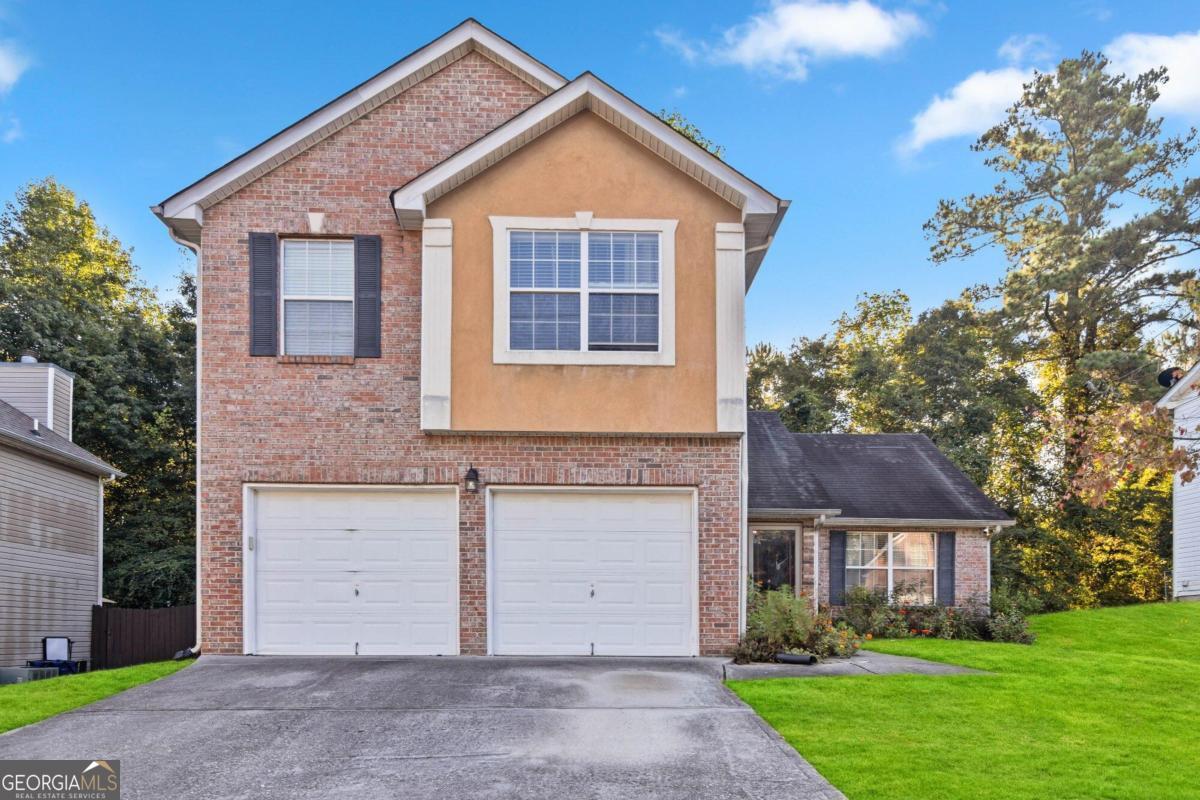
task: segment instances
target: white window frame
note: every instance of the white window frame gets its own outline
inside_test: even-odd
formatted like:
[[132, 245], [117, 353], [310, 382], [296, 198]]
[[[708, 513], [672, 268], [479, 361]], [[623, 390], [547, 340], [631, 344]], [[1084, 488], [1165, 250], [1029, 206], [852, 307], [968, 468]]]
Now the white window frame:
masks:
[[[357, 328], [356, 324], [357, 304], [357, 265], [353, 239], [337, 237], [316, 237], [291, 236], [279, 238], [278, 263], [278, 336], [280, 356], [309, 357], [325, 357], [329, 354], [291, 354], [287, 352], [285, 325], [286, 301], [314, 301], [347, 302], [351, 304], [351, 321], [352, 353], [333, 356], [338, 358], [353, 357], [355, 347], [354, 340]], [[321, 295], [290, 295], [285, 293], [285, 247], [287, 242], [311, 242], [314, 241], [325, 242], [332, 241], [350, 243], [352, 254], [352, 288], [349, 297]]]
[[[552, 218], [490, 216], [493, 232], [493, 362], [497, 364], [616, 365], [673, 366], [675, 361], [675, 233], [679, 221], [658, 219], [594, 219], [591, 212], [577, 212], [574, 217]], [[659, 345], [657, 350], [588, 350], [588, 292], [611, 293], [604, 289], [588, 290], [588, 244], [586, 235], [589, 231], [606, 232], [655, 232], [660, 234], [659, 297]], [[509, 318], [510, 275], [509, 262], [509, 232], [515, 230], [581, 232], [580, 285], [579, 290], [550, 288], [541, 291], [560, 293], [578, 292], [580, 296], [580, 350], [511, 350]], [[651, 293], [644, 291], [619, 289], [618, 293]]]
[[[887, 531], [849, 530], [846, 535], [868, 534], [873, 535], [883, 534], [887, 536], [887, 598], [891, 599], [895, 591], [895, 577], [894, 540], [896, 536], [907, 534], [929, 534], [933, 536], [933, 562], [928, 569], [933, 572], [932, 603], [938, 603], [938, 532], [913, 530]], [[863, 567], [846, 565], [844, 569], [848, 573], [852, 571], [860, 572], [881, 568], [875, 567]], [[910, 568], [899, 568], [900, 572], [917, 570]], [[846, 588], [850, 588], [849, 581], [844, 581]]]
[[793, 537], [795, 575], [796, 579], [792, 587], [796, 596], [800, 595], [804, 590], [801, 584], [803, 580], [803, 551], [801, 526], [788, 524], [751, 523], [749, 527], [750, 531], [750, 544], [751, 550], [748, 576], [752, 581], [754, 577], [754, 560], [755, 534], [761, 532], [784, 532], [791, 533]]

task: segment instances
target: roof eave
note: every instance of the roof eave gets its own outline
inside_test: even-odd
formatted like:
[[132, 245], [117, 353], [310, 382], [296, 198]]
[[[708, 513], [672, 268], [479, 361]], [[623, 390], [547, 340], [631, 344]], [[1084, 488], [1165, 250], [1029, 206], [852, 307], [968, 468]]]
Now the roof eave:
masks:
[[199, 230], [203, 225], [202, 211], [212, 197], [256, 170], [273, 168], [272, 162], [284, 156], [284, 161], [296, 154], [285, 155], [295, 147], [299, 153], [334, 132], [344, 122], [393, 88], [423, 70], [436, 68], [439, 61], [463, 47], [474, 50], [510, 69], [522, 79], [545, 92], [552, 92], [567, 83], [564, 77], [471, 17], [459, 25], [408, 55], [166, 199], [152, 209], [178, 239], [195, 246], [200, 242]]
[[1194, 397], [1197, 381], [1200, 380], [1200, 362], [1189, 369], [1185, 375], [1170, 388], [1155, 404], [1157, 408], [1172, 410], [1190, 399], [1187, 393], [1192, 392]]
[[1016, 521], [1010, 518], [996, 519], [956, 519], [934, 518], [898, 518], [832, 517], [825, 520], [825, 527], [842, 526], [885, 527], [923, 527], [968, 528], [1008, 527], [1015, 525]]
[[747, 515], [748, 521], [784, 521], [796, 519], [816, 519], [822, 517], [835, 517], [841, 513], [841, 509], [833, 508], [752, 508], [748, 508]]
[[676, 131], [657, 117], [588, 71], [495, 129], [392, 192], [392, 204], [398, 223], [407, 230], [420, 228], [430, 203], [568, 119], [585, 110], [597, 112], [610, 109], [663, 148], [663, 152], [650, 148], [672, 164], [675, 157], [687, 162], [709, 180], [697, 179], [707, 188], [722, 195], [714, 186], [727, 187], [725, 199], [741, 208], [744, 226], [764, 230], [761, 234], [748, 233], [746, 244], [747, 289], [763, 259], [789, 205], [789, 201], [782, 200]]
[[127, 474], [103, 462], [94, 462], [79, 458], [47, 446], [37, 444], [22, 437], [12, 435], [6, 431], [0, 429], [0, 442], [13, 448], [29, 454], [38, 456], [75, 469], [102, 477], [114, 478], [125, 477]]

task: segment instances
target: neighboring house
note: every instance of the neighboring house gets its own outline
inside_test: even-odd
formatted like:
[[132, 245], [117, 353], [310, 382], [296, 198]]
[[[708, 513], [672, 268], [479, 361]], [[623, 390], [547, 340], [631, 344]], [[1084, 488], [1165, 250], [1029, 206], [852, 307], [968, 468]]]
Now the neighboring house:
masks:
[[841, 605], [846, 588], [862, 584], [892, 596], [902, 589], [909, 602], [962, 606], [973, 599], [986, 604], [990, 595], [990, 535], [1015, 522], [968, 479], [926, 436], [918, 434], [796, 434], [787, 430], [775, 412], [749, 412], [749, 519], [752, 556], [750, 574], [759, 585], [773, 589], [785, 584], [833, 606]]
[[23, 666], [26, 660], [42, 658], [41, 639], [48, 636], [67, 636], [74, 640], [73, 658], [90, 658], [91, 606], [101, 602], [104, 482], [123, 474], [72, 442], [72, 407], [74, 375], [53, 364], [39, 363], [28, 355], [18, 363], [0, 363], [0, 666]]
[[209, 653], [697, 655], [730, 651], [743, 628], [746, 573], [744, 298], [788, 205], [588, 72], [570, 81], [471, 19], [439, 38], [153, 208], [174, 238], [197, 252], [199, 283], [199, 596], [202, 648]]
[[[1200, 480], [1192, 480], [1184, 485], [1176, 474], [1173, 490], [1173, 555], [1172, 559], [1173, 597], [1182, 600], [1200, 600]], [[1158, 402], [1157, 407], [1172, 411], [1176, 444], [1194, 449], [1200, 429], [1200, 364], [1196, 364], [1177, 381]]]

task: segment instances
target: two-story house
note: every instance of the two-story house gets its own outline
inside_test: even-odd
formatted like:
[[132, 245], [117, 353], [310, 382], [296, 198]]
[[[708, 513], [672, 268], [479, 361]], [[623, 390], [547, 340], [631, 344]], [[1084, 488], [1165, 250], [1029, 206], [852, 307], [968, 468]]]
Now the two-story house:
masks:
[[[199, 281], [199, 588], [202, 646], [209, 653], [695, 655], [727, 652], [742, 629], [749, 562], [743, 300], [789, 204], [683, 136], [591, 73], [569, 80], [473, 20], [469, 20], [153, 208], [177, 240], [197, 253]], [[829, 521], [798, 515], [795, 530]]]

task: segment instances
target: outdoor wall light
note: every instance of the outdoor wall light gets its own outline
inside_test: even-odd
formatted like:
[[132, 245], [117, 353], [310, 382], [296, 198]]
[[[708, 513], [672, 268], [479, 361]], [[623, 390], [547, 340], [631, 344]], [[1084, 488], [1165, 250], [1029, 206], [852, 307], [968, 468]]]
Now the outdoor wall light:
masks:
[[471, 465], [465, 475], [465, 490], [470, 493], [475, 493], [478, 491], [479, 481], [479, 471]]

